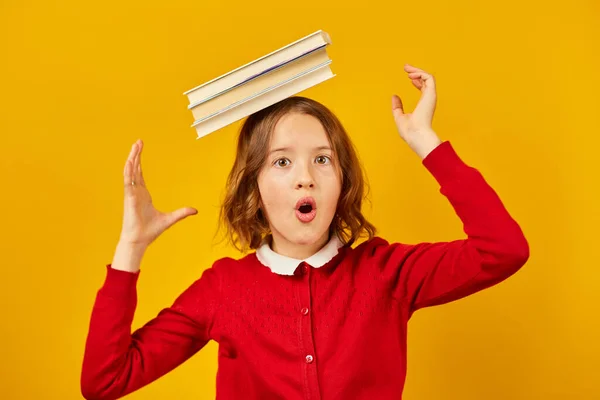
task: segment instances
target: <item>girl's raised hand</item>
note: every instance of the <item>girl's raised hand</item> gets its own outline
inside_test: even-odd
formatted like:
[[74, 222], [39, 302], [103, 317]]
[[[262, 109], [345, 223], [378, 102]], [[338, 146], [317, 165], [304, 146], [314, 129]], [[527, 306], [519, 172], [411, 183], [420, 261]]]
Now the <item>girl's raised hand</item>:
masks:
[[151, 196], [146, 186], [141, 167], [141, 155], [143, 148], [143, 142], [139, 140], [133, 144], [124, 168], [124, 189], [125, 193], [123, 221], [119, 244], [127, 246], [133, 246], [137, 248], [146, 248], [162, 233], [177, 222], [191, 215], [197, 214], [197, 209], [187, 207], [166, 213], [160, 212], [153, 206]]
[[434, 77], [430, 74], [420, 69], [406, 63], [404, 69], [412, 83], [415, 87], [421, 91], [421, 96], [419, 102], [412, 113], [405, 113], [402, 102], [399, 96], [393, 94], [392, 101], [392, 111], [394, 119], [400, 135], [415, 152], [422, 158], [423, 158], [441, 142], [437, 135], [432, 128], [432, 122], [436, 107], [437, 97]]

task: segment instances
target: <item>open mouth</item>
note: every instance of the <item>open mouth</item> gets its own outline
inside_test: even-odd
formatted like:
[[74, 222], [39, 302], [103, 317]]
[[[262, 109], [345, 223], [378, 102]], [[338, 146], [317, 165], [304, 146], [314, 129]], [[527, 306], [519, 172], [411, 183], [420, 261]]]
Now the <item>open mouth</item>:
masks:
[[296, 214], [299, 219], [303, 222], [309, 222], [313, 220], [316, 215], [316, 204], [315, 200], [311, 197], [306, 197], [299, 200], [296, 204]]
[[306, 203], [302, 205], [301, 205], [298, 209], [301, 213], [306, 214], [312, 211], [313, 208], [311, 204]]
[[316, 204], [313, 198], [311, 197], [306, 197], [299, 200], [296, 205], [296, 209], [302, 213], [305, 214], [309, 213], [314, 209], [316, 209]]

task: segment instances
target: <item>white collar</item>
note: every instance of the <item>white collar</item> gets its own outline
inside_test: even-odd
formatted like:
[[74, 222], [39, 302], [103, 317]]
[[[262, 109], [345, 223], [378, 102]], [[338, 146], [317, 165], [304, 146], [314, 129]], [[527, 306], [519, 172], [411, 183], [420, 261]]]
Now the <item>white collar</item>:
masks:
[[273, 272], [282, 275], [293, 275], [299, 264], [303, 261], [315, 268], [319, 268], [327, 263], [338, 253], [339, 249], [343, 244], [338, 235], [334, 234], [326, 245], [313, 255], [303, 260], [291, 258], [274, 252], [270, 247], [266, 238], [256, 252], [256, 255], [259, 261]]

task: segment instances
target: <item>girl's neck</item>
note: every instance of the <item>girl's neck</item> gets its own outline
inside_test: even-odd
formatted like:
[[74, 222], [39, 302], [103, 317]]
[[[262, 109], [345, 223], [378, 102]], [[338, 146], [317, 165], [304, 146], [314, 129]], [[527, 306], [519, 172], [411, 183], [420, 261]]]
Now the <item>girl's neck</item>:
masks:
[[328, 243], [330, 237], [327, 231], [321, 238], [314, 243], [309, 245], [301, 245], [289, 242], [283, 238], [276, 238], [275, 236], [271, 236], [269, 245], [273, 251], [281, 255], [295, 259], [302, 260], [308, 258], [316, 253]]

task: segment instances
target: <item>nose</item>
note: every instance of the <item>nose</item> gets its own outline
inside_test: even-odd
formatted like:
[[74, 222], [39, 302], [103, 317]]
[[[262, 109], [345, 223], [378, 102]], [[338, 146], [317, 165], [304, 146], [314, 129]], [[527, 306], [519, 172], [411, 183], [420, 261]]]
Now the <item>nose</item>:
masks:
[[314, 180], [309, 167], [305, 166], [299, 167], [299, 172], [296, 181], [296, 186], [295, 184], [296, 189], [309, 188], [313, 188], [315, 184]]

